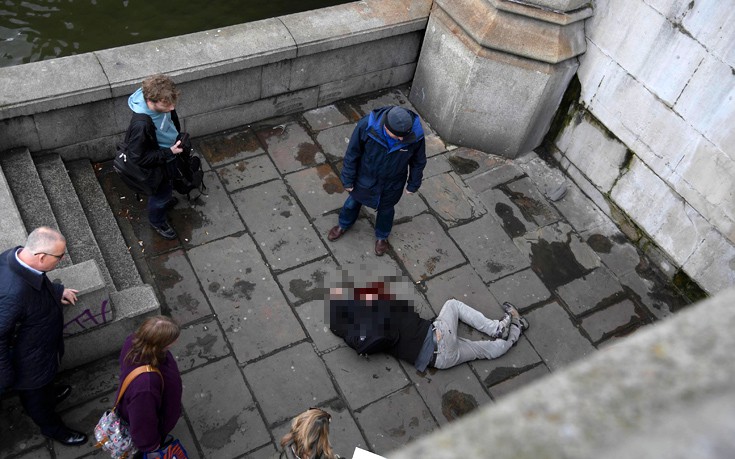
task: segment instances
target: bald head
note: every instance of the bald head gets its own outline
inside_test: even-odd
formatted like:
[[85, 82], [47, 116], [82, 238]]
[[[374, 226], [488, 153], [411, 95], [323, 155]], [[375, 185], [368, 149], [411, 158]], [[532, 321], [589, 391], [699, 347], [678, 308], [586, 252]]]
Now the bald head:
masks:
[[58, 246], [59, 243], [66, 243], [66, 240], [60, 232], [50, 227], [39, 227], [32, 231], [26, 240], [25, 247], [29, 252], [47, 252], [51, 251]]

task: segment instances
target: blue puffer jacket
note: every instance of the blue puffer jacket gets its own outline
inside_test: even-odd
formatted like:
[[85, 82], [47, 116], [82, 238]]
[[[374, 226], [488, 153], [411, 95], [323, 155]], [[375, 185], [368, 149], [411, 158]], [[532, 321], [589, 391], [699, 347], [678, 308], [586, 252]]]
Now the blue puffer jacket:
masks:
[[20, 247], [0, 253], [0, 389], [14, 388], [19, 389], [36, 389], [48, 384], [56, 374], [63, 351], [63, 314], [61, 300], [64, 288], [62, 285], [44, 281], [44, 277], [30, 271], [18, 263], [14, 255]]
[[412, 112], [413, 120], [413, 132], [390, 147], [384, 129], [385, 115], [391, 107], [384, 107], [373, 111], [358, 122], [347, 148], [342, 169], [341, 180], [345, 188], [355, 187], [350, 195], [359, 202], [372, 208], [388, 208], [394, 206], [401, 198], [404, 186], [411, 192], [417, 191], [420, 187], [426, 160], [424, 135], [419, 116]]

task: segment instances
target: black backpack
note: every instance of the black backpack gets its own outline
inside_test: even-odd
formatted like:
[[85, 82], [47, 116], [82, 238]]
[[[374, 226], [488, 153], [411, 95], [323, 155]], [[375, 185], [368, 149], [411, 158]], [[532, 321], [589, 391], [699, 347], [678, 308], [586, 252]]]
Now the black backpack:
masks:
[[[140, 155], [136, 152], [130, 150], [129, 144], [132, 127], [139, 123], [151, 124], [150, 128], [155, 132], [155, 128], [152, 124], [152, 120], [149, 116], [144, 114], [134, 113], [123, 141], [118, 144], [116, 148], [116, 156], [113, 162], [113, 168], [125, 184], [135, 192], [147, 195], [151, 195], [155, 193], [163, 179], [163, 172], [160, 167], [150, 168], [146, 168], [139, 165]], [[146, 136], [150, 136], [150, 130], [147, 125], [145, 130]], [[156, 143], [155, 139], [151, 139]]]
[[385, 308], [375, 307], [367, 307], [365, 302], [352, 300], [332, 300], [330, 304], [330, 329], [336, 335], [344, 339], [347, 345], [355, 350], [359, 355], [365, 355], [388, 351], [399, 341], [399, 335], [397, 331], [391, 330], [390, 321]]
[[185, 195], [191, 201], [190, 192], [196, 189], [200, 190], [200, 194], [205, 194], [206, 187], [203, 181], [203, 172], [201, 166], [201, 159], [192, 153], [192, 147], [187, 133], [180, 133], [176, 140], [182, 140], [182, 144], [183, 152], [176, 156], [176, 164], [178, 172], [177, 176], [173, 180], [173, 188], [180, 194]]

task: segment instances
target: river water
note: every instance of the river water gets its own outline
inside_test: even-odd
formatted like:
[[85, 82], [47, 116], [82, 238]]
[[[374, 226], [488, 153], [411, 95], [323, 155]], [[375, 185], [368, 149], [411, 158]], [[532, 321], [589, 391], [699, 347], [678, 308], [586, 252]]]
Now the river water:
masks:
[[342, 0], [123, 0], [0, 0], [0, 67], [9, 66], [83, 53], [211, 29], [349, 2]]

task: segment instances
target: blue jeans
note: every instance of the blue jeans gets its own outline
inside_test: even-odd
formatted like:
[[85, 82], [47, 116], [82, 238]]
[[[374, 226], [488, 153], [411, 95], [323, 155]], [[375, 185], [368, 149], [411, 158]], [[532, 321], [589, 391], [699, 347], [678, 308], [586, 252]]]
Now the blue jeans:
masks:
[[173, 189], [171, 176], [172, 177], [179, 172], [176, 169], [175, 161], [170, 161], [165, 165], [166, 170], [164, 174], [164, 178], [155, 194], [149, 196], [147, 206], [149, 222], [155, 226], [159, 226], [166, 222], [166, 205], [172, 198], [172, 193]]
[[[375, 235], [377, 239], [387, 239], [391, 233], [395, 212], [395, 208], [392, 206], [388, 208], [378, 208], [377, 213], [375, 227]], [[344, 230], [348, 229], [357, 221], [362, 204], [352, 198], [352, 196], [348, 196], [339, 215], [338, 225]]]

